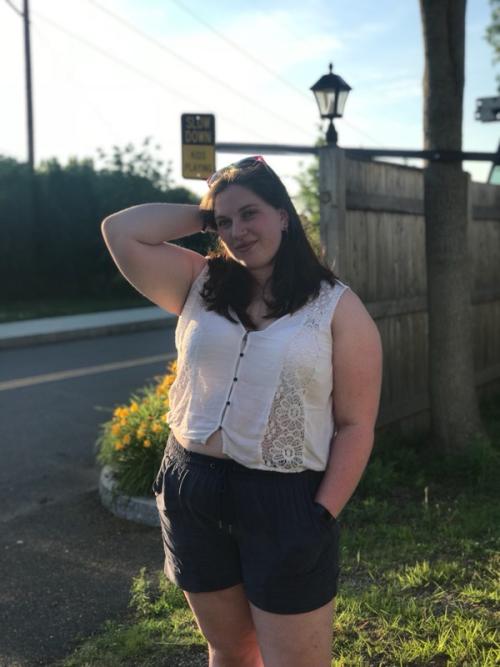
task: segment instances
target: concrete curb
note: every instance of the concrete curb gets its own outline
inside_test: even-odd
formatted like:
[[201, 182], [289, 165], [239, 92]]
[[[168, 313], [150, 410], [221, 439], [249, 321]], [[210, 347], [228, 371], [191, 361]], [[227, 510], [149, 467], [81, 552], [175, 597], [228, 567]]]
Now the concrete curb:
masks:
[[25, 320], [0, 324], [0, 349], [15, 348], [24, 346], [82, 339], [124, 333], [176, 327], [177, 317], [155, 306], [66, 316], [42, 318], [34, 320]]
[[119, 493], [116, 489], [116, 481], [111, 467], [106, 465], [102, 468], [99, 481], [99, 494], [103, 505], [117, 517], [152, 527], [160, 527], [160, 521], [156, 502], [154, 497], [150, 498], [141, 496], [129, 496]]

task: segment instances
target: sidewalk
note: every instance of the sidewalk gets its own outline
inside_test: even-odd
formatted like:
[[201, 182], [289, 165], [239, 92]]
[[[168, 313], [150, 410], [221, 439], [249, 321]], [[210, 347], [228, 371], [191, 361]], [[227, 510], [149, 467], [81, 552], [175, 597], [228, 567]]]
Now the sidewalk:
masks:
[[177, 320], [177, 316], [169, 313], [156, 306], [98, 312], [78, 315], [51, 317], [0, 324], [0, 350], [9, 348], [71, 340], [75, 340], [111, 334], [175, 327]]

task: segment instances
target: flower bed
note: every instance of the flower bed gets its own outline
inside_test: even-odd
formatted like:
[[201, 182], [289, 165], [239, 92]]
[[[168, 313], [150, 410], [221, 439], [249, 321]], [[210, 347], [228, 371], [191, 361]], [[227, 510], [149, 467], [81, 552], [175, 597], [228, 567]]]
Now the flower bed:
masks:
[[149, 385], [131, 397], [129, 405], [121, 405], [114, 410], [112, 419], [101, 426], [102, 431], [96, 441], [97, 459], [102, 466], [109, 466], [114, 479], [116, 491], [129, 496], [151, 496], [151, 487], [160, 466], [169, 432], [166, 416], [169, 408], [168, 395], [169, 390], [176, 377], [177, 362], [169, 362], [168, 373], [164, 376], [160, 376], [157, 385]]

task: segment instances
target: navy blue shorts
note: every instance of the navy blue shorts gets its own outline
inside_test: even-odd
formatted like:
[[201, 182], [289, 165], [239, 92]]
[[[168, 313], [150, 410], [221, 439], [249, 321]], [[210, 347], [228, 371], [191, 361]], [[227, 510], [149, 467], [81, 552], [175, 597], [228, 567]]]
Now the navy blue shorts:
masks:
[[337, 520], [329, 521], [316, 512], [313, 502], [324, 472], [311, 470], [293, 473], [252, 469], [229, 459], [223, 459], [186, 450], [170, 432], [161, 468], [153, 485], [160, 518], [165, 557], [164, 572], [169, 580], [187, 592], [210, 592], [242, 583], [248, 599], [259, 608], [273, 613], [290, 614], [307, 612], [325, 605], [336, 595], [339, 570], [339, 524]]

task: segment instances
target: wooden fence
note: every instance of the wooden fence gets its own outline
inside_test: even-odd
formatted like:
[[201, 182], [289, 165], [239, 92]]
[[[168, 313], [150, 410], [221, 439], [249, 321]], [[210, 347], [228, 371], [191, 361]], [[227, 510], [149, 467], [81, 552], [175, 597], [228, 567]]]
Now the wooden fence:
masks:
[[[361, 299], [376, 322], [382, 337], [384, 356], [382, 396], [377, 427], [398, 424], [404, 433], [427, 429], [429, 425], [427, 284], [425, 256], [425, 233], [422, 170], [386, 163], [346, 159], [342, 149], [325, 147], [320, 149], [320, 176], [321, 238], [329, 263], [342, 281], [346, 282]], [[497, 387], [500, 379], [500, 186], [475, 183], [468, 180], [471, 191], [469, 217], [470, 256], [472, 260], [474, 283], [470, 293], [474, 316], [474, 353], [477, 389], [480, 395], [489, 388]]]

